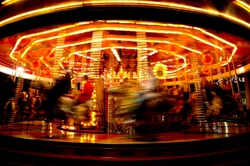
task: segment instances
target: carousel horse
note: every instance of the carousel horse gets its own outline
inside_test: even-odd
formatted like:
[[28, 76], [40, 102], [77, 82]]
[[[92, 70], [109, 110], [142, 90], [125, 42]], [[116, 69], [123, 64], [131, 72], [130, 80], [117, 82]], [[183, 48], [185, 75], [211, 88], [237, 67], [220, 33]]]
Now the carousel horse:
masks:
[[137, 86], [134, 82], [130, 81], [124, 83], [118, 86], [112, 87], [108, 89], [108, 93], [113, 94], [117, 94], [117, 95], [119, 99], [114, 109], [115, 116], [128, 116], [128, 115], [132, 118], [123, 122], [124, 123], [137, 123], [141, 124], [144, 123], [148, 115], [152, 114], [153, 115], [157, 113], [164, 113], [168, 112], [171, 108], [171, 104], [168, 103], [167, 98], [161, 95], [156, 92], [157, 88], [157, 79], [155, 78], [151, 78], [145, 82], [141, 85], [139, 85], [139, 90], [137, 91], [133, 88]]
[[[204, 102], [205, 112], [205, 117], [209, 125], [210, 129], [212, 128], [212, 123], [213, 121], [218, 122], [220, 117], [222, 117], [224, 118], [237, 116], [242, 123], [245, 124], [245, 117], [237, 102], [233, 99], [233, 97], [224, 92], [224, 90], [219, 86], [215, 84], [214, 84], [207, 86], [207, 88], [205, 94], [206, 94], [204, 98], [206, 98], [206, 96], [210, 96], [209, 100], [205, 100]], [[217, 122], [216, 125], [218, 125]]]
[[71, 82], [70, 73], [68, 72], [67, 71], [66, 75], [57, 79], [53, 87], [50, 87], [50, 88], [43, 83], [41, 82], [37, 82], [32, 84], [31, 86], [32, 88], [40, 90], [41, 94], [41, 96], [38, 100], [42, 100], [41, 107], [40, 105], [40, 110], [44, 110], [46, 113], [46, 120], [53, 120], [54, 118], [59, 119], [65, 119], [66, 117], [66, 113], [61, 110], [60, 109], [60, 100], [59, 100], [63, 95], [68, 94], [71, 88]]
[[221, 103], [222, 107], [219, 115], [225, 115], [229, 117], [233, 117], [236, 116], [240, 118], [243, 116], [243, 111], [240, 106], [238, 102], [230, 95], [226, 93], [225, 92], [220, 86], [216, 85], [214, 85], [214, 86], [211, 91], [211, 92], [215, 92], [221, 99], [222, 105]]
[[70, 80], [66, 77], [63, 78], [58, 80], [56, 80], [56, 84], [52, 87], [52, 89], [48, 91], [47, 95], [47, 99], [45, 101], [47, 108], [47, 118], [45, 118], [50, 120], [56, 118], [60, 119], [64, 119], [66, 118], [66, 114], [61, 110], [60, 109], [60, 103], [59, 99], [65, 94], [68, 94], [68, 92], [70, 88], [70, 84], [68, 84]]
[[173, 102], [173, 98], [170, 99], [164, 95], [157, 93], [157, 87], [158, 83], [156, 78], [151, 78], [140, 85], [133, 82], [134, 81], [129, 81], [117, 86], [111, 87], [108, 89], [108, 93], [113, 95], [116, 99], [113, 116], [117, 119], [121, 119], [123, 120], [118, 122], [118, 123], [133, 127], [133, 129], [137, 135], [149, 137], [147, 134], [152, 133], [165, 132], [175, 130], [179, 130], [182, 125], [185, 125], [181, 122], [185, 121], [190, 111], [191, 107], [187, 101], [187, 95], [182, 94]]
[[47, 115], [46, 119], [51, 120], [55, 118], [57, 119], [61, 119], [65, 120], [70, 119], [68, 118], [73, 119], [73, 121], [78, 122], [82, 120], [86, 120], [89, 118], [88, 115], [89, 110], [92, 109], [93, 105], [92, 99], [84, 103], [77, 105], [73, 105], [75, 104], [75, 100], [79, 94], [74, 92], [77, 92], [73, 90], [71, 90], [71, 76], [69, 72], [67, 72], [65, 76], [61, 78], [56, 80], [56, 84], [53, 87], [49, 89], [45, 89], [40, 84], [40, 89], [42, 89], [43, 95], [42, 109], [46, 109], [47, 111]]
[[89, 121], [90, 119], [90, 114], [89, 116], [90, 111], [93, 107], [93, 103], [92, 99], [89, 100], [84, 103], [83, 103], [76, 105], [75, 104], [75, 95], [70, 94], [66, 94], [59, 98], [60, 104], [60, 110], [61, 110], [66, 113], [66, 116], [68, 120], [68, 125], [74, 125], [74, 123], [79, 123], [82, 121]]
[[21, 115], [21, 119], [25, 119], [29, 120], [35, 118], [33, 119], [39, 118], [41, 114], [42, 114], [40, 110], [42, 105], [42, 100], [40, 96], [38, 94], [38, 89], [36, 89], [30, 88], [29, 91], [27, 100], [25, 96], [25, 99], [23, 94], [22, 96], [24, 97], [19, 98], [19, 103], [18, 101], [19, 109], [19, 114]]

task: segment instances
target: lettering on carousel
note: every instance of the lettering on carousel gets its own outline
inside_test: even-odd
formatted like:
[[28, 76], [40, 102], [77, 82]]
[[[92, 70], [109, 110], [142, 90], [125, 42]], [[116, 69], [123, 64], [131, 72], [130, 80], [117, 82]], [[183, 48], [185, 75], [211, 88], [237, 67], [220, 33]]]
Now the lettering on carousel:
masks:
[[[241, 77], [237, 76], [238, 77], [236, 78], [236, 76], [234, 76], [230, 78], [232, 79], [230, 80], [227, 80], [226, 83], [229, 84], [231, 80], [232, 81], [233, 83], [237, 83], [236, 79], [237, 79], [238, 78], [238, 80], [240, 83], [244, 83], [245, 81], [245, 77]], [[217, 82], [216, 80], [215, 84], [219, 84], [218, 80]]]
[[238, 81], [241, 82], [245, 82], [245, 77], [239, 77], [238, 75], [236, 79], [236, 75], [235, 77], [234, 75], [231, 79], [232, 82], [236, 83], [236, 80], [238, 78]]

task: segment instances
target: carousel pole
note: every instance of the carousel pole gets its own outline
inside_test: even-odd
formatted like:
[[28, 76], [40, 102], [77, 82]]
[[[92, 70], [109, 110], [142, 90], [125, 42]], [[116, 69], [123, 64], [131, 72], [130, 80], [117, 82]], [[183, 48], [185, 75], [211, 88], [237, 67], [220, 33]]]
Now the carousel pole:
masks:
[[186, 72], [186, 82], [188, 89], [187, 88], [188, 91], [190, 97], [191, 95], [191, 91], [189, 79], [188, 72]]
[[246, 110], [250, 110], [250, 73], [248, 72], [246, 73], [245, 74], [245, 91], [246, 93], [245, 92], [246, 96]]
[[72, 46], [70, 50], [71, 55], [72, 54], [69, 59], [69, 69], [73, 69], [75, 65], [74, 66], [75, 60], [75, 55], [74, 54], [75, 50], [75, 46]]
[[14, 60], [13, 63], [13, 65], [12, 70], [13, 68], [12, 73], [12, 77], [15, 83], [16, 76], [15, 78], [16, 72], [16, 65], [17, 61]]
[[208, 66], [209, 70], [209, 74], [211, 78], [212, 83], [214, 83], [214, 81], [212, 73], [211, 66], [210, 65]]
[[91, 72], [91, 77], [95, 79], [99, 79], [100, 77], [100, 65], [101, 55], [101, 51], [100, 49], [102, 46], [103, 31], [93, 31], [92, 36], [92, 40], [96, 41], [94, 42], [92, 42], [91, 45], [91, 50], [95, 50], [92, 52], [91, 52], [90, 58], [91, 56], [90, 64], [93, 65], [89, 67], [92, 67], [88, 70]]
[[15, 77], [17, 74], [17, 72], [19, 73], [18, 81], [17, 82], [17, 86], [15, 90], [15, 96], [12, 102], [12, 109], [13, 107], [12, 113], [10, 118], [10, 122], [15, 122], [17, 116], [16, 115], [18, 111], [18, 100], [20, 93], [23, 89], [23, 83], [24, 79], [22, 77], [22, 71], [18, 71], [16, 71]]
[[[95, 41], [91, 43], [91, 50], [95, 50], [90, 53], [90, 59], [89, 63], [90, 68], [89, 69], [91, 77], [94, 79], [94, 83], [93, 84], [95, 89], [94, 90], [93, 95], [92, 93], [93, 105], [95, 110], [99, 110], [103, 117], [105, 116], [105, 112], [103, 104], [103, 93], [102, 95], [103, 89], [103, 83], [101, 79], [100, 74], [101, 58], [102, 52], [100, 48], [102, 48], [102, 41], [104, 32], [100, 30], [98, 30], [92, 32], [92, 41]], [[91, 125], [94, 126], [96, 125], [96, 112], [92, 111], [91, 116], [92, 122], [91, 120]], [[87, 62], [85, 58], [84, 60], [85, 64]]]
[[195, 86], [195, 90], [196, 98], [197, 98], [195, 102], [195, 111], [197, 115], [197, 120], [200, 121], [204, 121], [205, 119], [204, 105], [203, 96], [203, 92], [201, 87], [201, 83], [199, 67], [198, 60], [198, 55], [194, 53], [191, 53], [191, 62], [193, 77]]
[[184, 78], [185, 76], [184, 80], [185, 78], [184, 82], [183, 80], [184, 84], [186, 84], [186, 92], [190, 94], [188, 95], [191, 96], [190, 83], [189, 85], [188, 76], [187, 67], [184, 68], [185, 75]]
[[108, 79], [106, 79], [110, 82], [109, 83], [108, 82], [109, 86], [113, 86], [114, 79], [113, 79], [115, 75], [114, 72], [114, 55], [110, 55], [109, 60], [109, 70]]
[[[222, 82], [223, 78], [222, 77], [221, 70], [220, 66], [217, 66], [218, 82], [220, 87], [221, 85], [222, 87]], [[219, 51], [216, 51], [216, 63], [220, 64], [218, 63], [220, 63], [220, 58], [221, 58], [219, 54]]]
[[[76, 79], [78, 78], [74, 78], [74, 74], [75, 60], [75, 55], [74, 54], [75, 50], [75, 46], [72, 46], [70, 50], [71, 55], [72, 54], [69, 59], [68, 69], [71, 70], [71, 87], [77, 89], [77, 80]], [[72, 85], [72, 80], [75, 79], [75, 85]], [[82, 67], [82, 64], [81, 65]]]
[[17, 60], [14, 62], [13, 66], [14, 70], [14, 74], [13, 81], [16, 82], [16, 78], [18, 67], [20, 55], [20, 54], [18, 51]]
[[137, 67], [138, 83], [142, 83], [145, 80], [149, 78], [148, 65], [148, 57], [146, 47], [147, 49], [146, 37], [146, 33], [144, 32], [138, 32], [136, 33], [137, 39], [137, 46], [138, 50], [137, 55]]
[[[177, 85], [179, 85], [178, 89], [179, 88], [180, 88], [182, 85], [184, 89], [183, 82], [181, 85], [182, 80], [181, 82], [182, 78], [182, 76], [183, 76], [180, 71], [180, 70], [177, 71], [177, 75], [176, 79]], [[176, 69], [175, 67], [176, 71], [179, 67], [180, 63], [179, 62], [179, 58], [174, 59], [176, 60]]]
[[234, 95], [234, 89], [232, 80], [232, 76], [230, 66], [228, 62], [227, 67], [228, 65], [228, 70], [230, 78], [230, 82], [232, 93], [233, 97]]
[[38, 81], [41, 81], [41, 77], [42, 71], [43, 70], [39, 69], [38, 76]]
[[239, 83], [237, 73], [234, 62], [234, 58], [232, 56], [232, 62], [235, 74], [236, 84], [237, 84], [237, 88], [239, 96], [240, 104], [239, 102], [241, 108], [242, 106], [242, 98], [241, 97]]
[[[54, 78], [58, 77], [60, 68], [61, 68], [59, 63], [58, 63], [61, 58], [62, 58], [63, 54], [63, 48], [60, 47], [56, 49], [55, 52], [54, 60], [52, 68], [52, 73], [54, 77]], [[63, 46], [65, 42], [65, 31], [60, 32], [58, 35], [61, 37], [57, 39], [57, 46]]]

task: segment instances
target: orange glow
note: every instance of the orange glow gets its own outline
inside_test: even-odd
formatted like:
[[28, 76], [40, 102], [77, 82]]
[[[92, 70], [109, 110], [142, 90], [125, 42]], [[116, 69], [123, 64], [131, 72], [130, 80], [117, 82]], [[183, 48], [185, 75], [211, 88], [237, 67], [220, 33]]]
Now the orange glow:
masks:
[[[142, 22], [128, 21], [110, 20], [106, 21], [100, 20], [96, 26], [96, 27], [92, 28], [88, 26], [80, 30], [74, 31], [70, 31], [70, 27], [71, 28], [82, 25], [88, 25], [93, 24], [94, 27], [96, 22], [81, 22], [53, 29], [27, 35], [20, 37], [17, 41], [9, 56], [15, 60], [14, 53], [23, 39], [34, 37], [38, 37], [42, 35], [61, 31], [62, 30], [68, 30], [69, 32], [63, 36], [57, 35], [44, 38], [38, 39], [29, 44], [27, 48], [22, 52], [21, 57], [24, 58], [27, 53], [32, 47], [34, 44], [45, 41], [57, 39], [63, 37], [80, 34], [97, 30], [112, 30], [129, 31], [133, 32], [137, 31], [142, 32], [158, 33], [169, 34], [176, 34], [185, 35], [197, 40], [210, 46], [220, 50], [224, 50], [220, 45], [216, 45], [210, 42], [192, 34], [184, 32], [173, 30], [168, 30], [160, 29], [156, 27], [149, 27], [152, 29], [147, 29], [139, 25], [149, 25], [154, 26], [183, 28], [196, 30], [217, 40], [234, 48], [228, 60], [229, 63], [237, 49], [236, 45], [225, 40], [215, 35], [200, 28], [194, 27], [178, 24], [168, 24], [153, 22]], [[150, 39], [144, 40], [139, 40], [135, 38], [125, 38], [114, 37], [110, 38], [99, 39], [94, 41], [91, 40], [68, 44], [61, 46], [57, 46], [51, 50], [51, 54], [55, 49], [61, 48], [78, 45], [91, 43], [92, 42], [98, 42], [106, 40], [119, 40], [124, 41], [145, 42], [150, 42], [170, 44], [176, 45], [180, 47], [190, 51], [199, 54], [203, 53], [198, 50], [191, 48], [187, 47], [183, 45], [164, 40], [154, 40]], [[132, 27], [129, 25], [117, 27], [111, 24], [114, 23], [118, 23], [129, 24], [133, 23], [133, 25], [138, 25], [138, 27]], [[128, 47], [124, 47], [120, 46], [118, 47], [107, 47], [109, 48], [124, 48], [131, 49]], [[42, 61], [48, 68], [49, 66], [46, 62]], [[100, 24], [102, 22], [109, 24], [104, 25]], [[147, 48], [149, 50], [155, 51], [155, 49], [151, 49]], [[103, 49], [108, 49], [106, 47]], [[98, 48], [99, 50], [102, 48]]]
[[45, 31], [31, 34], [20, 37], [17, 41], [9, 56], [14, 60], [16, 60], [15, 56], [14, 58], [13, 55], [13, 54], [17, 47], [23, 39], [24, 39], [28, 38], [42, 35], [54, 32], [59, 32], [57, 31], [63, 30], [69, 28], [75, 27], [77, 25], [69, 25], [65, 26], [62, 27], [58, 28], [57, 28], [50, 30]]
[[[81, 22], [74, 24], [65, 26], [60, 28], [56, 28], [51, 30], [49, 30], [42, 32], [32, 34], [23, 36], [20, 38], [19, 38], [10, 54], [10, 57], [15, 60], [17, 59], [13, 56], [13, 55], [18, 45], [23, 39], [27, 38], [41, 35], [46, 34], [53, 32], [56, 32], [64, 29], [71, 28], [76, 26], [89, 24], [92, 22]], [[192, 29], [191, 28], [201, 31], [201, 32], [219, 40], [233, 47], [234, 47], [234, 53], [237, 49], [237, 47], [233, 44], [206, 31], [200, 28], [187, 26], [183, 25], [173, 24], [165, 24], [150, 22], [140, 22], [136, 24], [150, 25], [155, 25], [162, 26], [179, 27]], [[196, 53], [200, 54], [202, 53], [197, 50], [196, 50], [182, 46], [178, 44], [176, 44], [183, 48], [187, 49]], [[123, 23], [134, 23], [134, 21], [120, 21]], [[105, 21], [108, 22], [117, 22], [121, 23], [118, 21], [115, 20], [111, 21]], [[71, 46], [73, 45], [69, 45], [67, 46]], [[207, 44], [211, 45], [210, 43]], [[171, 43], [174, 44], [176, 43]], [[24, 56], [23, 54], [22, 56]], [[53, 50], [52, 51], [53, 53]]]
[[[178, 71], [179, 71], [187, 66], [186, 59], [184, 56], [173, 53], [172, 55], [173, 55], [179, 58], [184, 60], [184, 64], [182, 65], [183, 66], [175, 70], [169, 71], [166, 72], [169, 73], [174, 73]], [[157, 51], [161, 52], [159, 51], [167, 53], [167, 51], [163, 50], [159, 50]]]
[[[125, 0], [121, 1], [115, 0], [110, 0], [106, 1], [100, 0], [92, 1], [94, 0], [88, 0], [90, 1], [78, 2], [71, 2], [59, 5], [56, 5], [39, 9], [38, 9], [23, 13], [17, 15], [6, 19], [0, 22], [0, 26], [4, 26], [4, 25], [30, 17], [39, 15], [52, 12], [58, 11], [62, 11], [70, 8], [71, 9], [89, 5], [101, 6], [106, 5], [124, 5], [145, 6], [152, 6], [168, 8], [172, 8], [180, 10], [184, 10], [201, 13], [225, 18], [250, 28], [250, 24], [244, 21], [230, 15], [221, 13], [217, 11], [209, 9], [207, 9], [180, 4], [175, 3], [163, 2], [151, 1], [143, 0], [137, 1]], [[244, 4], [241, 0], [237, 0], [238, 3]]]
[[[138, 50], [138, 47], [127, 47], [117, 46], [113, 46], [111, 47], [104, 47], [95, 49], [91, 49], [75, 52], [70, 54], [66, 57], [59, 60], [59, 64], [62, 65], [63, 60], [68, 58], [73, 55], [81, 55], [82, 52], [86, 53], [89, 52], [94, 52], [98, 50], [113, 49], [131, 49]], [[187, 66], [186, 58], [184, 56], [173, 53], [170, 53], [172, 55], [178, 57], [179, 59], [183, 59], [184, 63], [180, 65], [182, 67], [179, 67], [179, 68], [175, 70], [167, 71], [167, 73], [173, 73], [181, 70]], [[144, 50], [156, 51], [155, 49], [145, 48]], [[169, 53], [165, 50], [158, 50], [158, 52], [160, 52]]]
[[[52, 50], [49, 55], [53, 53], [56, 49], [68, 47], [80, 45], [87, 44], [94, 42], [98, 42], [103, 41], [113, 40], [118, 41], [116, 40], [125, 41], [144, 42], [148, 42], [161, 43], [173, 44], [190, 51], [198, 54], [203, 54], [200, 51], [193, 49], [187, 47], [176, 43], [169, 42], [165, 40], [139, 40], [134, 38], [134, 39], [118, 38], [104, 38], [102, 39], [94, 40], [90, 40], [79, 42], [68, 44], [63, 45], [61, 46], [57, 46], [53, 49]], [[125, 48], [127, 47], [122, 47]]]
[[194, 27], [194, 29], [195, 29], [199, 30], [205, 34], [210, 36], [228, 45], [229, 45], [234, 48], [228, 61], [228, 64], [230, 62], [232, 57], [235, 53], [237, 50], [237, 46], [236, 45], [229, 42], [223, 39], [218, 37], [215, 35], [204, 30], [203, 29]]
[[[81, 55], [84, 51], [84, 53], [93, 52], [101, 50], [112, 49], [129, 49], [138, 50], [138, 47], [134, 46], [136, 47], [131, 47], [125, 46], [127, 47], [119, 46], [114, 46], [110, 47], [104, 47], [93, 49], [89, 49], [81, 51], [75, 52], [70, 54], [66, 57], [60, 59], [59, 62], [60, 64], [64, 59], [68, 59], [70, 56], [74, 55], [78, 55], [83, 56]], [[155, 49], [151, 48], [146, 48], [143, 50], [147, 50], [156, 51]]]
[[[155, 30], [149, 29], [151, 30], [145, 29], [136, 29], [132, 27], [116, 27], [110, 26], [112, 27], [106, 26], [108, 27], [104, 27], [88, 28], [83, 30], [75, 31], [68, 33], [67, 32], [64, 36], [60, 36], [60, 35], [50, 37], [37, 40], [31, 43], [29, 47], [22, 53], [21, 57], [22, 59], [25, 55], [31, 48], [34, 44], [45, 41], [56, 39], [63, 37], [74, 35], [76, 35], [80, 34], [97, 30], [112, 30], [129, 31], [146, 32], [156, 33], [169, 34], [174, 34], [185, 35], [195, 39], [206, 44], [211, 46], [220, 50], [222, 50], [224, 49], [219, 46], [215, 45], [214, 44], [203, 39], [192, 34], [177, 31], [163, 30]], [[125, 40], [127, 39], [122, 39]]]

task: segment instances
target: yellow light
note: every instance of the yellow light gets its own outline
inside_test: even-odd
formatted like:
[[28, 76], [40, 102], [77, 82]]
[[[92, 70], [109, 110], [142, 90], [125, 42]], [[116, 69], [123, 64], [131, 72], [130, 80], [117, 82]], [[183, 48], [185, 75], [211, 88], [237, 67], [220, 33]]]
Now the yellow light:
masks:
[[52, 6], [38, 9], [29, 11], [24, 13], [19, 14], [14, 16], [1, 21], [0, 22], [0, 27], [17, 21], [31, 17], [32, 17], [43, 14], [49, 13], [51, 12], [62, 11], [66, 9], [82, 7], [82, 2], [69, 2], [64, 4]]
[[[213, 46], [219, 49], [223, 49], [217, 46], [213, 44], [191, 34], [179, 32], [177, 31], [159, 31], [159, 33], [176, 34], [180, 34], [187, 35], [194, 38], [211, 46]], [[41, 35], [47, 33], [53, 32], [67, 28], [73, 27], [71, 26], [66, 26], [66, 27], [54, 29], [49, 31], [45, 31], [45, 33], [37, 33], [33, 35], [33, 34], [25, 36], [25, 38], [34, 36]], [[82, 30], [69, 33], [64, 36], [76, 35], [81, 33], [90, 32], [91, 30], [91, 29], [87, 29], [88, 30]], [[36, 43], [48, 40], [56, 39], [62, 37], [60, 36], [54, 36], [52, 37], [46, 38], [38, 40], [39, 41], [34, 41], [34, 43], [32, 45]], [[20, 40], [24, 39], [22, 37], [17, 43], [11, 53], [10, 56], [12, 55], [16, 48], [16, 45], [20, 43]], [[108, 30], [110, 30], [114, 29], [113, 27], [107, 27], [106, 29], [105, 27], [101, 29]], [[201, 54], [201, 52], [189, 48], [189, 50], [195, 52], [199, 54]], [[108, 38], [105, 40], [119, 40], [116, 38]], [[156, 30], [145, 30], [142, 32], [148, 31], [148, 32], [152, 31], [152, 33]], [[188, 48], [179, 44], [175, 44], [180, 46], [185, 49]], [[76, 44], [69, 44], [65, 46], [73, 46]], [[164, 41], [156, 40], [155, 42], [159, 42], [161, 43]], [[92, 29], [93, 30], [97, 30], [100, 28], [92, 28]], [[132, 40], [130, 39], [122, 39], [125, 41]], [[129, 28], [128, 30], [129, 31], [134, 31]], [[127, 30], [122, 28], [122, 29], [119, 30]], [[84, 42], [82, 43], [78, 43], [80, 44], [84, 44]], [[174, 44], [176, 43], [173, 43], [169, 42], [169, 43]], [[155, 41], [151, 40], [151, 42], [153, 42]], [[182, 27], [186, 27], [184, 26], [179, 26]], [[84, 23], [82, 24], [86, 24], [88, 23]], [[203, 32], [205, 32], [204, 29]], [[118, 28], [114, 28], [116, 29]], [[140, 31], [139, 29], [138, 31]], [[148, 39], [147, 41], [149, 41]], [[165, 42], [167, 42], [166, 40]], [[59, 48], [58, 46], [57, 48]]]
[[[112, 30], [129, 31], [134, 31], [154, 33], [172, 34], [186, 35], [190, 37], [200, 41], [211, 46], [221, 50], [223, 50], [221, 47], [217, 46], [210, 42], [206, 41], [203, 39], [192, 34], [175, 31], [158, 30], [154, 29], [155, 30], [149, 29], [151, 30], [143, 29], [136, 29], [129, 27], [112, 27], [106, 26], [108, 27], [103, 27], [89, 28], [82, 30], [72, 32], [68, 33], [65, 34], [65, 36], [77, 35], [83, 33], [89, 32], [97, 30]], [[22, 59], [25, 55], [31, 48], [34, 44], [45, 41], [56, 39], [60, 38], [62, 36], [57, 35], [57, 36], [48, 37], [48, 38], [39, 39], [31, 43], [30, 45], [24, 52], [21, 56]], [[74, 44], [70, 44], [71, 47]], [[123, 39], [124, 41], [127, 39]], [[100, 40], [102, 40], [101, 38]], [[139, 41], [138, 39], [137, 41]], [[140, 41], [142, 41], [141, 39]]]
[[158, 7], [173, 8], [183, 9], [185, 10], [200, 11], [198, 12], [214, 15], [215, 15], [219, 12], [217, 12], [213, 10], [209, 10], [201, 8], [185, 5], [175, 3], [163, 2], [152, 1], [140, 0], [141, 1], [135, 0], [134, 1], [128, 0], [121, 0], [123, 1], [117, 0], [111, 0], [105, 1], [101, 0], [97, 0], [95, 1], [91, 0], [89, 1], [84, 1], [83, 4], [86, 5], [118, 5], [122, 4], [127, 5], [133, 5], [131, 4], [138, 6], [154, 6]]
[[57, 28], [50, 30], [45, 31], [37, 33], [35, 33], [23, 36], [17, 40], [17, 41], [9, 56], [13, 59], [15, 60], [17, 59], [13, 57], [13, 54], [17, 47], [21, 42], [22, 40], [28, 38], [37, 36], [46, 34], [59, 31], [65, 29], [73, 27], [75, 27], [75, 25], [67, 25], [69, 26], [60, 27], [62, 28]]
[[[49, 55], [53, 53], [55, 50], [56, 49], [68, 47], [73, 46], [87, 44], [94, 42], [105, 41], [112, 40], [116, 41], [118, 40], [123, 41], [127, 41], [142, 42], [146, 42], [161, 43], [165, 43], [168, 41], [162, 40], [149, 40], [151, 39], [145, 40], [132, 39], [120, 38], [102, 38], [104, 39], [94, 40], [90, 40], [84, 41], [68, 44], [63, 45], [61, 46], [57, 46], [53, 49], [52, 50]], [[169, 43], [180, 46], [180, 47], [190, 51], [198, 54], [203, 54], [200, 51], [193, 49], [187, 47], [176, 43], [169, 42]], [[80, 52], [74, 52], [76, 53], [72, 53], [66, 58], [70, 58], [68, 57], [75, 54], [80, 54]], [[127, 48], [127, 49], [130, 47], [124, 47], [120, 46], [120, 48]], [[132, 47], [129, 48], [134, 49], [138, 49], [134, 47]], [[155, 49], [152, 49], [152, 51], [157, 52]], [[88, 57], [84, 56], [82, 56], [86, 58]], [[98, 50], [100, 49], [102, 48], [98, 48]], [[114, 48], [113, 46], [112, 48]]]
[[[49, 34], [47, 33], [59, 31], [63, 29], [70, 28], [81, 25], [86, 25], [91, 23], [89, 22], [83, 22], [81, 23], [77, 23], [73, 25], [69, 25], [64, 27], [54, 29], [47, 31], [37, 33], [24, 36], [18, 39], [12, 51], [11, 52], [10, 56], [14, 59], [13, 54], [15, 50], [20, 43], [22, 39], [30, 37], [37, 36], [44, 34]], [[192, 28], [212, 37], [220, 41], [233, 47], [234, 47], [232, 54], [232, 55], [236, 52], [237, 48], [235, 45], [219, 37], [215, 36], [215, 35], [204, 30], [200, 28], [186, 26], [184, 25], [166, 24], [154, 23], [158, 26], [168, 26], [177, 27], [188, 28]], [[207, 41], [191, 34], [175, 31], [158, 30], [156, 33], [163, 33], [180, 34], [187, 35], [191, 37], [216, 48], [222, 50], [222, 48]], [[21, 57], [24, 57], [26, 53], [30, 50], [32, 46], [36, 43], [48, 40], [51, 40], [60, 38], [62, 36], [51, 36], [53, 37], [42, 38], [44, 39], [39, 39], [30, 44], [27, 48], [22, 54]], [[173, 43], [168, 41], [147, 39], [149, 40], [144, 40], [147, 42], [155, 42], [168, 43], [175, 44], [183, 48], [196, 53], [198, 54], [202, 54], [200, 51], [181, 45], [177, 43]], [[94, 28], [90, 28], [86, 30], [74, 31], [67, 34], [64, 36], [75, 35], [81, 33], [88, 32], [94, 30], [98, 30]], [[62, 46], [58, 46], [51, 51], [51, 54], [55, 49], [63, 47], [76, 45], [81, 44], [85, 44], [89, 43], [89, 41], [86, 41], [82, 42], [74, 43]], [[133, 41], [137, 42], [142, 40], [133, 39], [113, 38], [106, 38], [102, 40], [118, 40], [129, 41]], [[126, 30], [133, 31], [142, 31], [146, 32], [150, 31], [146, 29], [136, 29], [129, 27], [124, 29], [125, 28], [119, 29], [126, 31]], [[109, 27], [107, 27], [103, 26], [105, 27], [101, 27], [102, 29], [111, 30], [115, 28], [113, 26]], [[134, 21], [123, 21], [124, 24], [128, 23], [132, 23]], [[146, 22], [139, 22], [142, 24], [146, 24]], [[231, 56], [228, 61], [229, 63], [231, 59]], [[129, 48], [127, 47], [119, 47], [122, 48]], [[148, 24], [154, 24], [149, 22]], [[150, 49], [153, 51], [156, 49]], [[113, 21], [108, 21], [111, 22]]]
[[[38, 9], [26, 12], [6, 19], [0, 22], [0, 26], [3, 26], [12, 22], [17, 21], [30, 17], [56, 11], [61, 11], [65, 10], [65, 9], [82, 7], [82, 5], [122, 5], [126, 5], [147, 6], [154, 6], [168, 8], [172, 8], [181, 10], [185, 10], [194, 12], [203, 13], [210, 15], [221, 17], [224, 17], [241, 24], [250, 28], [250, 24], [242, 20], [241, 20], [229, 15], [220, 13], [220, 12], [214, 10], [201, 8], [192, 6], [174, 3], [165, 2], [147, 1], [146, 0], [138, 1], [125, 0], [121, 1], [117, 0], [110, 0], [106, 1], [100, 0], [96, 0], [98, 1], [93, 1], [75, 2], [67, 3], [59, 5], [52, 6], [40, 9]], [[247, 7], [250, 6], [245, 3], [239, 0], [237, 0], [237, 3], [239, 3]], [[6, 0], [6, 2], [10, 1], [11, 0]]]
[[89, 29], [83, 30], [71, 32], [72, 33], [67, 33], [63, 36], [61, 36], [59, 35], [45, 38], [39, 39], [31, 43], [30, 45], [24, 52], [21, 56], [22, 59], [25, 55], [31, 48], [34, 44], [45, 41], [56, 39], [63, 37], [69, 36], [72, 35], [77, 35], [81, 33], [92, 32], [90, 31], [96, 30], [96, 28], [92, 29], [91, 28]]
[[92, 58], [88, 56], [82, 55], [84, 54], [76, 53], [74, 54], [85, 58], [87, 59], [96, 60], [98, 60], [96, 58]]
[[[184, 64], [181, 66], [183, 67], [181, 67], [176, 70], [170, 71], [166, 71], [169, 73], [171, 73], [176, 72], [186, 67], [187, 66], [186, 59], [184, 56], [176, 54], [172, 52], [171, 55], [173, 55], [180, 58], [184, 60]], [[119, 46], [115, 47], [107, 47], [97, 48], [101, 50], [116, 48], [117, 49], [127, 48], [128, 49], [138, 49], [138, 47], [126, 47]], [[93, 52], [97, 50], [93, 49], [89, 49], [87, 50], [86, 50], [75, 52], [68, 55], [70, 56], [74, 54], [78, 54], [82, 52], [88, 53], [86, 52]], [[158, 50], [158, 52], [159, 52], [170, 53], [165, 50]], [[147, 48], [144, 49], [147, 50], [151, 50], [153, 49]], [[61, 63], [63, 62], [59, 60], [59, 64], [63, 65]], [[67, 56], [66, 59], [68, 58]]]
[[153, 69], [153, 72], [156, 78], [157, 77], [159, 79], [166, 79], [167, 74], [166, 70], [167, 72], [167, 67], [163, 64], [159, 63], [155, 65]]
[[5, 6], [10, 5], [18, 1], [21, 1], [19, 0], [6, 0], [2, 2], [2, 6], [3, 5]]
[[250, 6], [246, 3], [240, 0], [235, 0], [237, 1], [233, 1], [233, 2], [247, 11], [250, 12]]
[[113, 53], [117, 60], [118, 61], [120, 62], [121, 60], [119, 55], [116, 49], [115, 48], [111, 48], [112, 53]]
[[[119, 2], [122, 4], [127, 5], [146, 6], [153, 6], [167, 8], [172, 8], [181, 10], [185, 10], [195, 12], [202, 13], [215, 16], [227, 18], [233, 21], [241, 24], [250, 28], [250, 24], [242, 20], [236, 18], [227, 14], [224, 14], [214, 10], [201, 8], [192, 6], [174, 3], [164, 2], [148, 1], [144, 0], [139, 1], [123, 0], [122, 2], [117, 0], [109, 0], [107, 1], [97, 0], [95, 1], [86, 1], [82, 3], [85, 5], [120, 5]], [[242, 2], [240, 1], [238, 0], [238, 2]]]

